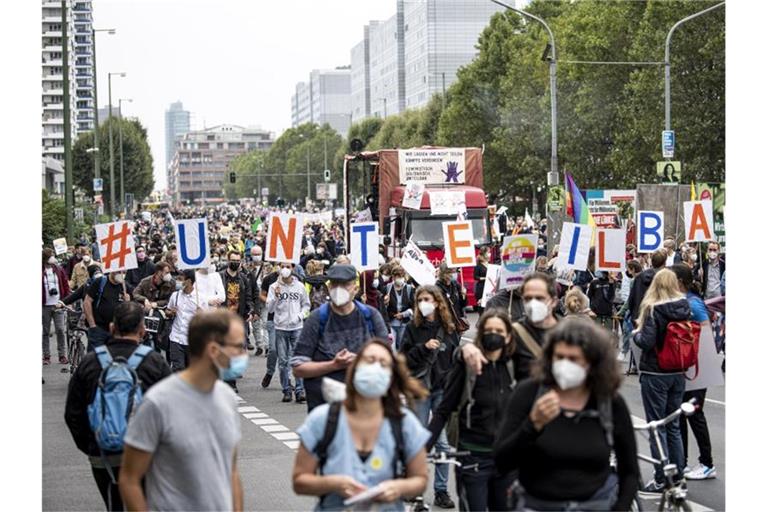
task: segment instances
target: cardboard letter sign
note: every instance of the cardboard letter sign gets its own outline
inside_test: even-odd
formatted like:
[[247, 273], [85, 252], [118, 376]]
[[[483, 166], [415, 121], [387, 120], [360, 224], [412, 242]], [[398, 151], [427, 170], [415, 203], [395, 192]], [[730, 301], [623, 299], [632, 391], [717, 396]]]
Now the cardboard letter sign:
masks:
[[472, 224], [468, 221], [456, 221], [452, 222], [442, 222], [445, 247], [445, 260], [449, 268], [452, 268], [476, 265], [475, 254], [475, 244], [473, 235]]
[[560, 270], [568, 269], [581, 270], [587, 269], [592, 233], [593, 229], [590, 225], [564, 222], [561, 234], [560, 247], [556, 267]]
[[538, 235], [531, 234], [529, 235], [514, 235], [505, 237], [501, 246], [501, 258], [500, 289], [509, 288], [514, 289], [519, 287], [527, 274], [533, 272], [535, 265]]
[[350, 226], [350, 246], [351, 250], [349, 255], [353, 265], [358, 271], [374, 270], [378, 269], [378, 223], [374, 222], [367, 222], [363, 223], [355, 223]]
[[664, 213], [655, 211], [638, 211], [637, 233], [638, 239], [637, 249], [638, 253], [650, 253], [655, 251], [661, 247], [663, 242], [664, 228]]
[[175, 236], [178, 243], [178, 258], [177, 269], [183, 269], [207, 268], [210, 264], [207, 219], [205, 218], [193, 219], [179, 220], [174, 223]]
[[279, 213], [275, 212], [271, 214], [268, 228], [266, 250], [266, 261], [289, 262], [296, 264], [300, 263], [301, 244], [302, 240], [303, 216], [300, 214]]
[[126, 221], [120, 221], [112, 223], [94, 225], [99, 246], [99, 253], [102, 257], [103, 268], [105, 273], [121, 271], [132, 269], [138, 267], [134, 244], [134, 239], [132, 235], [132, 222]]
[[711, 200], [706, 200], [702, 201], [692, 201], [684, 202], [684, 213], [686, 237], [686, 241], [691, 242], [698, 242], [714, 240], [714, 232], [713, 209]]
[[435, 268], [426, 256], [418, 247], [418, 246], [410, 240], [402, 252], [401, 265], [406, 272], [420, 285], [434, 285], [436, 281], [435, 274]]
[[625, 253], [626, 230], [620, 229], [598, 229], [595, 253], [595, 270], [600, 270], [612, 272], [623, 272], [626, 266]]

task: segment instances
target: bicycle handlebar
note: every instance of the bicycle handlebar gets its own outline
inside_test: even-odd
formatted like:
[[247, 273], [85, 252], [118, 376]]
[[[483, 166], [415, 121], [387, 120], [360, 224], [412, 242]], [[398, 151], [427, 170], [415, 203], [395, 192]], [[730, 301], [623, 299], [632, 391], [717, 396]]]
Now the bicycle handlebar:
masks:
[[679, 408], [668, 416], [662, 419], [649, 422], [643, 425], [633, 425], [634, 430], [654, 430], [666, 425], [677, 419], [682, 414], [689, 416], [695, 412], [697, 399], [693, 398], [687, 402], [683, 402]]

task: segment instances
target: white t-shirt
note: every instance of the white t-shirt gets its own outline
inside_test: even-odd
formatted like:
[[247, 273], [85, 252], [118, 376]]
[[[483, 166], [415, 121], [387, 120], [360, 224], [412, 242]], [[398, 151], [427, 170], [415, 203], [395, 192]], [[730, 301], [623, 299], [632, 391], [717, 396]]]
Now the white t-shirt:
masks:
[[195, 285], [197, 287], [201, 302], [205, 302], [206, 304], [212, 299], [219, 299], [223, 305], [226, 300], [226, 296], [221, 276], [216, 272], [208, 272], [208, 274], [203, 274], [199, 271], [197, 271]]
[[[52, 306], [57, 304], [62, 299], [60, 296], [61, 292], [58, 281], [58, 278], [52, 267], [46, 267], [44, 278], [44, 287], [46, 299], [46, 306]], [[58, 293], [54, 295], [50, 295], [50, 290], [55, 289]]]
[[181, 345], [188, 345], [188, 332], [190, 321], [197, 311], [201, 309], [204, 310], [209, 308], [206, 300], [204, 300], [203, 295], [198, 293], [194, 287], [189, 295], [182, 290], [174, 292], [171, 296], [168, 303], [168, 307], [176, 309], [176, 315], [173, 322], [170, 336], [170, 340]]

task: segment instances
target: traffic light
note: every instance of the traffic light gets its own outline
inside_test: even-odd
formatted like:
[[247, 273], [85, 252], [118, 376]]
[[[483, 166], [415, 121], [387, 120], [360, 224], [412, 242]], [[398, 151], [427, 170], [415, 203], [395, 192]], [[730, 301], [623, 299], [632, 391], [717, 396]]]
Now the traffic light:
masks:
[[330, 182], [331, 178], [331, 171], [327, 169], [325, 170], [324, 171], [324, 180], [326, 183]]
[[234, 172], [230, 172], [229, 177], [230, 184], [231, 183], [236, 183], [236, 173]]

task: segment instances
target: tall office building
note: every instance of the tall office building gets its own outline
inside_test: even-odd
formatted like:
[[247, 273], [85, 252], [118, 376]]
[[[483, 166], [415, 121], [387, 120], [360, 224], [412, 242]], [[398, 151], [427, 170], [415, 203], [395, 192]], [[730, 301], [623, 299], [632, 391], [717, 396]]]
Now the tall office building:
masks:
[[296, 91], [292, 98], [292, 127], [309, 122], [321, 125], [327, 123], [343, 136], [346, 136], [350, 125], [351, 110], [350, 97], [350, 82], [351, 76], [349, 66], [344, 66], [329, 70], [313, 70], [310, 74], [308, 82], [299, 82], [296, 87]]
[[[477, 54], [476, 45], [480, 34], [488, 24], [493, 14], [505, 9], [486, 0], [423, 0], [413, 1], [395, 0], [396, 14], [384, 21], [373, 21], [364, 27], [362, 40], [351, 51], [352, 99], [351, 110], [353, 123], [370, 116], [385, 117], [406, 110], [425, 106], [433, 95], [446, 89], [455, 81], [458, 69], [472, 61]], [[527, 0], [519, 0], [512, 2], [518, 8], [527, 4]]]
[[171, 104], [165, 114], [165, 139], [166, 161], [166, 167], [168, 167], [173, 159], [174, 154], [176, 150], [175, 143], [177, 137], [190, 131], [190, 113], [183, 109], [182, 101], [178, 101]]
[[79, 134], [94, 129], [93, 105], [93, 90], [92, 9], [91, 0], [82, 0], [68, 1], [67, 20], [68, 43], [65, 51], [63, 47], [61, 1], [42, 0], [42, 159], [51, 158], [63, 162], [64, 156], [63, 142], [64, 138], [63, 71], [63, 52], [68, 51], [70, 96], [70, 125], [73, 143]]
[[230, 161], [238, 155], [254, 150], [268, 150], [274, 142], [274, 134], [259, 128], [245, 127], [233, 125], [221, 125], [202, 130], [183, 133], [176, 138], [174, 146], [175, 150], [168, 167], [168, 192], [174, 202], [184, 201], [219, 203], [224, 201], [223, 188], [226, 179]]

